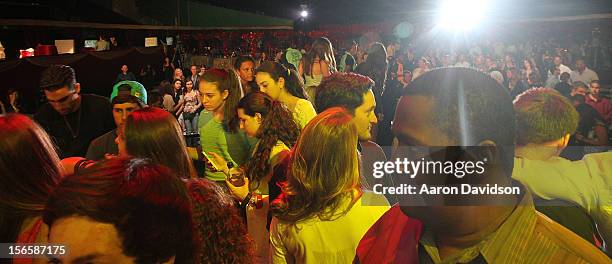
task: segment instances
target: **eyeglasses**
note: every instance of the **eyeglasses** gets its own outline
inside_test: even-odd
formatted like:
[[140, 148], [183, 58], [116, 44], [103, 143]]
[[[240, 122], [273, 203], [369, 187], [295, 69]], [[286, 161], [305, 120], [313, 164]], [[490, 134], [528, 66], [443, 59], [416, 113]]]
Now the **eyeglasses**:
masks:
[[76, 92], [71, 92], [71, 93], [57, 100], [53, 100], [47, 99], [48, 102], [54, 104], [63, 104], [71, 100], [68, 100], [72, 98], [73, 98], [74, 94], [78, 93], [75, 91]]

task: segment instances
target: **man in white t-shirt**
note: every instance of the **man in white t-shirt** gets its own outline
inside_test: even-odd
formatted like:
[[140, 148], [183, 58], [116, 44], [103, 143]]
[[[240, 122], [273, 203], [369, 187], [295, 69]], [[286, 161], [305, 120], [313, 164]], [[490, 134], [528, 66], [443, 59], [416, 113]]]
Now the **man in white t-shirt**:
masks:
[[586, 84], [587, 84], [594, 80], [599, 80], [597, 73], [590, 69], [586, 67], [586, 65], [584, 59], [577, 59], [576, 62], [576, 70], [571, 72], [570, 75], [571, 79], [573, 82], [580, 81]]
[[562, 60], [561, 56], [558, 56], [558, 55], [554, 57], [554, 66], [559, 68], [561, 74], [562, 73], [566, 72], [570, 74], [571, 74], [572, 70], [567, 66], [563, 64], [562, 65]]

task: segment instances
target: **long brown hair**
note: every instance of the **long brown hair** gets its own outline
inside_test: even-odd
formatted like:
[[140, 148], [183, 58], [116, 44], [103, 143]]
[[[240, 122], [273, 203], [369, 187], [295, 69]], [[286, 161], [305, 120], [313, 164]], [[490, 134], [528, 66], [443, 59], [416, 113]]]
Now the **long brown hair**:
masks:
[[245, 169], [250, 180], [259, 181], [268, 175], [270, 171], [270, 166], [269, 159], [272, 149], [279, 140], [290, 148], [295, 144], [300, 132], [300, 127], [294, 120], [292, 113], [288, 108], [281, 103], [274, 100], [266, 94], [262, 92], [252, 92], [240, 100], [238, 105], [238, 109], [243, 109], [246, 115], [253, 116], [257, 113], [261, 114], [263, 120], [257, 133], [257, 137], [259, 141], [253, 156], [249, 159], [245, 165]]
[[126, 149], [130, 156], [141, 158], [149, 158], [155, 163], [164, 165], [170, 168], [181, 178], [192, 178], [196, 176], [196, 173], [192, 163], [186, 151], [186, 146], [182, 131], [176, 119], [169, 113], [159, 108], [153, 107], [148, 107], [134, 111], [126, 119], [124, 130], [120, 135], [124, 137], [126, 144]]
[[253, 263], [253, 245], [252, 241], [249, 237], [245, 226], [234, 204], [234, 200], [218, 184], [206, 179], [191, 179], [186, 182], [188, 193], [191, 199], [191, 205], [196, 234], [197, 246], [195, 263]]
[[286, 67], [279, 63], [271, 61], [268, 61], [261, 64], [261, 66], [257, 68], [256, 72], [260, 72], [269, 74], [272, 79], [276, 82], [282, 77], [285, 81], [285, 89], [292, 95], [299, 98], [304, 99], [309, 99], [305, 90], [302, 80], [299, 75], [295, 70], [287, 69]]
[[239, 126], [239, 122], [236, 111], [236, 107], [243, 94], [241, 83], [236, 73], [232, 70], [228, 70], [213, 68], [205, 72], [202, 77], [202, 80], [206, 82], [215, 83], [218, 89], [222, 94], [226, 89], [228, 92], [228, 97], [225, 99], [223, 125], [224, 129], [229, 132], [237, 132]]
[[336, 68], [336, 62], [334, 54], [332, 45], [328, 38], [322, 37], [314, 40], [309, 51], [303, 58], [303, 64], [304, 74], [312, 75], [312, 66], [314, 63], [315, 59], [319, 58], [319, 60], [325, 61], [329, 63], [330, 69], [335, 70]]
[[283, 192], [271, 207], [272, 212], [278, 219], [293, 223], [313, 217], [317, 217], [321, 220], [332, 220], [344, 215], [352, 207], [342, 208], [347, 197], [354, 201], [354, 194], [351, 190], [360, 187], [359, 166], [357, 147], [358, 138], [357, 131], [350, 114], [346, 109], [338, 107], [332, 107], [316, 116], [303, 130], [293, 151], [290, 164], [290, 172], [283, 187]]
[[25, 115], [17, 114], [0, 115], [0, 243], [12, 243], [16, 241], [24, 220], [31, 217], [42, 216], [45, 204], [50, 193], [59, 181], [62, 172], [59, 158], [50, 138], [42, 128]]

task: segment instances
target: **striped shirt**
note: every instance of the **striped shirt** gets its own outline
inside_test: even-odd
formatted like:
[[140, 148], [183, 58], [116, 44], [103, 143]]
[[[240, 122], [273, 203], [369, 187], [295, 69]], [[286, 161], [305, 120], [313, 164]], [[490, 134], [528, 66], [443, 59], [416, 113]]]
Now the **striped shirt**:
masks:
[[611, 263], [610, 259], [595, 247], [575, 234], [535, 210], [531, 195], [527, 191], [520, 203], [504, 223], [484, 240], [477, 244], [441, 260], [432, 233], [426, 229], [419, 242], [419, 263], [542, 263]]

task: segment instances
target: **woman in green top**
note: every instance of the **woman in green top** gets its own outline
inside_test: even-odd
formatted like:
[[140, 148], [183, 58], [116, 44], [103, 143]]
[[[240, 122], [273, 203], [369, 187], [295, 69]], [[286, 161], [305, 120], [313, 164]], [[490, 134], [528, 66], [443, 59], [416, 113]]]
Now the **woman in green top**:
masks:
[[[255, 242], [255, 257], [267, 261], [269, 246], [269, 233], [266, 228], [268, 219], [269, 201], [281, 192], [276, 183], [284, 180], [272, 176], [274, 167], [285, 159], [290, 149], [295, 143], [299, 135], [300, 129], [293, 119], [292, 114], [282, 103], [275, 101], [269, 96], [261, 92], [251, 92], [239, 101], [237, 112], [240, 122], [240, 127], [248, 135], [259, 139], [250, 159], [239, 170], [244, 171], [245, 179], [229, 179], [227, 184], [232, 193], [238, 198], [246, 212], [248, 232]], [[216, 164], [226, 164], [225, 160], [214, 153]], [[230, 175], [230, 169], [224, 166], [222, 170]]]
[[[215, 153], [234, 165], [239, 165], [244, 164], [249, 155], [251, 144], [244, 133], [238, 132], [239, 122], [236, 112], [236, 108], [239, 101], [242, 96], [242, 92], [239, 80], [235, 72], [221, 69], [210, 69], [203, 75], [199, 84], [199, 90], [202, 104], [204, 109], [200, 114], [198, 125], [200, 137], [200, 143], [202, 150], [208, 153]], [[205, 176], [209, 179], [218, 182], [225, 183], [225, 176], [221, 171], [207, 170]], [[198, 153], [191, 150], [189, 155], [193, 157], [199, 157]]]

